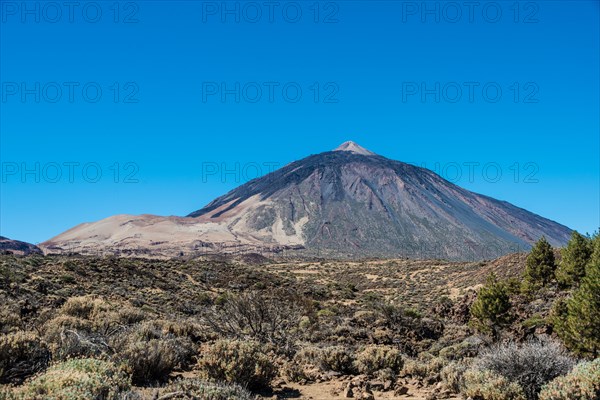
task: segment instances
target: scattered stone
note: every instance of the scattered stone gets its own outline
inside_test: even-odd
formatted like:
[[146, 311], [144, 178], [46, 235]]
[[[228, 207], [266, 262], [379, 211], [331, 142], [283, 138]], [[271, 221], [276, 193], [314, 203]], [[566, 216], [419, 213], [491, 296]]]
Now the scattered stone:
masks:
[[402, 385], [397, 388], [396, 389], [394, 393], [397, 396], [405, 395], [408, 393], [409, 389], [408, 387]]
[[384, 382], [383, 389], [384, 391], [388, 391], [392, 389], [394, 384], [395, 383], [391, 380], [387, 380]]
[[331, 379], [341, 376], [341, 373], [340, 373], [336, 371], [328, 371], [325, 375], [325, 377]]
[[369, 387], [373, 389], [374, 390], [382, 390], [384, 387], [384, 383], [378, 380], [373, 380], [368, 382]]
[[343, 395], [344, 398], [353, 398], [354, 396], [354, 395], [351, 382], [350, 381], [344, 390]]

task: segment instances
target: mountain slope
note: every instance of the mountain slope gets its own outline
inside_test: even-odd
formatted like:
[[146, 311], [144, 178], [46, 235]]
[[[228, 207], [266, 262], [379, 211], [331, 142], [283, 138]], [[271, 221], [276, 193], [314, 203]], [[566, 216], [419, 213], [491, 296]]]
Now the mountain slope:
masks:
[[481, 259], [526, 249], [543, 234], [554, 245], [565, 245], [571, 231], [566, 227], [510, 204], [465, 190], [443, 179], [432, 171], [379, 156], [352, 142], [346, 142], [333, 151], [313, 155], [292, 163], [266, 176], [249, 181], [184, 218], [147, 216], [120, 216], [77, 227], [45, 243], [46, 248], [62, 249], [67, 242], [77, 251], [94, 248], [136, 251], [143, 254], [171, 256], [178, 252], [185, 254], [200, 250], [223, 251], [280, 251], [286, 248], [302, 249], [299, 254], [338, 257], [377, 256], [403, 256], [424, 258]]
[[41, 249], [34, 245], [29, 243], [11, 239], [1, 236], [0, 237], [0, 252], [8, 252], [14, 254], [21, 255], [38, 254], [42, 254]]

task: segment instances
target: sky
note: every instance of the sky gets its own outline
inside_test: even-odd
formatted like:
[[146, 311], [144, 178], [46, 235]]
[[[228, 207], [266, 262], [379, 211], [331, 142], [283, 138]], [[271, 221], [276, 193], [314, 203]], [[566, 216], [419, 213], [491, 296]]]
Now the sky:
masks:
[[240, 184], [307, 155], [328, 151], [349, 139], [382, 156], [427, 167], [462, 187], [509, 202], [584, 233], [593, 233], [600, 225], [599, 1], [482, 1], [478, 2], [346, 1], [137, 1], [25, 2], [0, 0], [0, 235], [37, 244], [83, 222], [95, 221], [117, 214], [187, 215]]

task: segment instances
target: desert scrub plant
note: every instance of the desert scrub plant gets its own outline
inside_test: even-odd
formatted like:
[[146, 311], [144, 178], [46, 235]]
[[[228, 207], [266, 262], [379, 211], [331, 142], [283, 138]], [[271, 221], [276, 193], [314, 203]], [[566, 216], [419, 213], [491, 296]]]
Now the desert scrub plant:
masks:
[[71, 297], [64, 303], [60, 310], [62, 314], [78, 318], [91, 320], [98, 314], [109, 310], [109, 305], [104, 301], [93, 296], [81, 296], [77, 297]]
[[0, 309], [0, 334], [4, 334], [13, 332], [18, 330], [22, 328], [22, 323], [20, 315], [20, 310], [17, 304], [12, 300], [5, 296], [0, 296], [0, 303], [2, 306]]
[[355, 372], [355, 360], [353, 351], [344, 346], [329, 346], [323, 347], [311, 346], [307, 346], [298, 351], [294, 357], [294, 360], [301, 364], [309, 364], [319, 369], [319, 371], [324, 372], [333, 371], [345, 374], [351, 374]]
[[300, 319], [303, 314], [297, 296], [293, 293], [282, 291], [267, 293], [259, 291], [248, 291], [237, 294], [230, 293], [221, 297], [218, 302], [204, 314], [204, 320], [217, 335], [233, 339], [244, 339], [273, 344], [284, 351], [289, 352], [297, 333]]
[[67, 315], [60, 315], [45, 323], [42, 329], [44, 339], [48, 344], [54, 360], [63, 360], [74, 357], [99, 357], [108, 352], [109, 348], [106, 342], [106, 337], [95, 332], [90, 321]]
[[404, 365], [400, 373], [401, 376], [407, 376], [424, 379], [425, 378], [432, 378], [436, 376], [447, 363], [447, 360], [440, 357], [434, 357], [425, 353], [416, 359], [408, 358], [404, 361]]
[[466, 398], [471, 398], [481, 400], [526, 400], [523, 390], [518, 383], [509, 381], [507, 378], [488, 370], [470, 369], [464, 373], [464, 382], [460, 393]]
[[123, 364], [132, 377], [133, 383], [142, 384], [166, 379], [171, 372], [177, 368], [182, 368], [189, 365], [197, 351], [196, 346], [188, 337], [178, 337], [161, 329], [150, 321], [146, 321], [131, 328], [125, 333], [114, 338], [111, 343], [114, 350], [113, 360]]
[[574, 361], [558, 343], [551, 341], [531, 340], [520, 345], [513, 342], [494, 346], [483, 351], [475, 361], [475, 368], [482, 370], [488, 370], [505, 378], [511, 382], [515, 382], [519, 384], [528, 400], [536, 400], [542, 386], [553, 379], [569, 372], [574, 365]]
[[600, 398], [600, 357], [592, 361], [579, 363], [569, 374], [555, 378], [554, 380], [544, 386], [541, 391], [539, 396], [539, 400], [592, 400]]
[[277, 374], [277, 369], [270, 356], [266, 354], [266, 347], [257, 342], [234, 340], [220, 340], [204, 348], [198, 366], [201, 376], [206, 379], [231, 383], [235, 383], [251, 389], [261, 389], [269, 386], [270, 382]]
[[38, 399], [50, 400], [91, 399], [114, 400], [122, 399], [124, 394], [130, 390], [130, 378], [125, 373], [110, 362], [93, 359], [74, 359], [56, 364], [50, 367], [42, 374], [26, 382], [23, 386], [12, 389], [7, 395], [7, 399], [23, 400]]
[[254, 396], [247, 390], [240, 385], [229, 383], [221, 383], [204, 381], [196, 378], [189, 378], [185, 379], [180, 379], [170, 384], [161, 390], [161, 398], [170, 399], [183, 399], [206, 400], [253, 400]]
[[387, 346], [376, 346], [372, 345], [367, 347], [356, 356], [355, 366], [360, 374], [374, 375], [378, 370], [389, 369], [394, 373], [399, 373], [403, 366], [403, 359], [399, 350], [395, 348]]
[[440, 372], [441, 382], [450, 390], [454, 393], [459, 393], [465, 384], [464, 375], [469, 368], [469, 367], [473, 359], [465, 359], [458, 361], [453, 361], [444, 367], [442, 369]]
[[17, 331], [17, 332], [0, 336], [0, 383], [20, 383], [26, 378], [45, 368], [50, 358], [50, 354], [46, 346], [37, 335], [31, 332]]

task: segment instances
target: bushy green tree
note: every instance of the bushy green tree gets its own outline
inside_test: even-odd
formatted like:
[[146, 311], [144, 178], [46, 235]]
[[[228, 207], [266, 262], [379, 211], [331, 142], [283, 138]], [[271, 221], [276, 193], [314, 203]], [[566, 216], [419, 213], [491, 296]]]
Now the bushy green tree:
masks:
[[566, 247], [561, 250], [561, 260], [556, 271], [556, 277], [559, 283], [566, 287], [577, 286], [585, 275], [585, 270], [586, 266], [590, 261], [593, 249], [591, 240], [575, 231], [573, 231], [571, 238]]
[[543, 235], [531, 250], [526, 260], [526, 266], [524, 275], [523, 288], [526, 292], [532, 292], [550, 283], [555, 277], [555, 272], [556, 266], [554, 254], [551, 246]]
[[509, 293], [509, 289], [506, 283], [498, 280], [496, 276], [492, 273], [487, 279], [486, 284], [478, 291], [477, 298], [470, 308], [471, 318], [470, 324], [480, 332], [489, 333], [496, 333], [497, 329], [509, 323], [512, 319], [510, 312], [511, 307]]
[[555, 329], [557, 333], [563, 340], [566, 346], [578, 354], [585, 356], [598, 357], [600, 354], [600, 260], [596, 260], [587, 265], [585, 277], [582, 280], [580, 286], [566, 302], [560, 302], [555, 305]]

